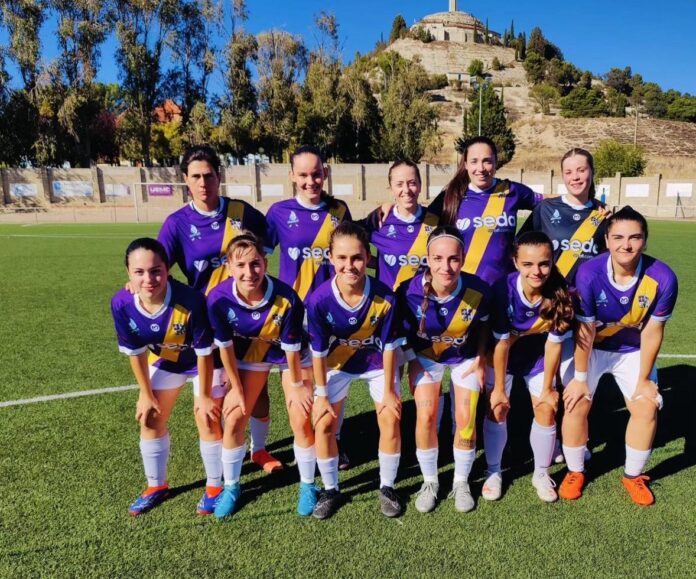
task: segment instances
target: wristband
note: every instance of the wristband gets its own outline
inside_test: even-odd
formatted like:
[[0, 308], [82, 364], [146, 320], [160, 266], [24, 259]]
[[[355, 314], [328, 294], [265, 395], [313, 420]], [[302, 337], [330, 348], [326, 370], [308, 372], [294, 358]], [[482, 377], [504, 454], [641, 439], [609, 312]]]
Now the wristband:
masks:
[[292, 388], [300, 388], [304, 386], [304, 382], [300, 380], [300, 381], [292, 383], [291, 382], [289, 386]]
[[585, 372], [575, 371], [574, 374], [574, 379], [580, 381], [587, 381], [588, 376], [588, 372], [586, 370]]
[[314, 396], [319, 397], [328, 397], [328, 393], [327, 388], [326, 386], [320, 386], [316, 385], [314, 389]]

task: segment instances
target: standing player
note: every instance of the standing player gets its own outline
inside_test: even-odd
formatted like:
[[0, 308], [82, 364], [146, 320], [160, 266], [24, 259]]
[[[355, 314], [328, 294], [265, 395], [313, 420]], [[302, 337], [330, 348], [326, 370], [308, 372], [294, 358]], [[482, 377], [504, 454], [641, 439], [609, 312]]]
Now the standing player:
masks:
[[335, 269], [335, 276], [314, 291], [307, 302], [307, 314], [313, 357], [314, 376], [316, 385], [313, 411], [318, 463], [324, 487], [314, 510], [314, 516], [319, 519], [329, 518], [339, 506], [340, 496], [338, 481], [338, 450], [335, 437], [337, 422], [352, 382], [359, 379], [367, 380], [375, 407], [379, 429], [380, 500], [382, 513], [390, 518], [402, 513], [401, 502], [393, 489], [400, 458], [401, 439], [400, 432], [401, 403], [399, 385], [396, 379], [396, 350], [403, 342], [394, 323], [394, 297], [389, 288], [365, 274], [370, 254], [368, 234], [360, 227], [350, 222], [343, 222], [332, 232], [330, 240], [330, 260]]
[[623, 482], [633, 501], [640, 505], [651, 505], [655, 499], [647, 484], [649, 478], [642, 473], [649, 457], [656, 429], [657, 412], [663, 404], [656, 382], [657, 376], [655, 364], [663, 339], [665, 323], [670, 318], [677, 298], [678, 286], [675, 274], [666, 264], [644, 254], [648, 235], [647, 221], [641, 214], [629, 207], [625, 207], [608, 219], [605, 238], [608, 252], [584, 263], [577, 269], [576, 284], [580, 299], [574, 361], [564, 372], [567, 385], [564, 392], [563, 449], [569, 471], [562, 482], [559, 493], [562, 498], [572, 500], [581, 497], [584, 483], [584, 452], [588, 437], [587, 418], [599, 380], [604, 373], [612, 374], [624, 397], [630, 416], [626, 431], [626, 458]]
[[[498, 282], [494, 288], [493, 331], [496, 342], [493, 355], [495, 379], [493, 384], [486, 385], [490, 390], [489, 399], [493, 413], [505, 421], [514, 376], [524, 379], [531, 397], [534, 417], [530, 434], [530, 443], [534, 456], [534, 472], [532, 482], [541, 501], [552, 502], [558, 499], [554, 482], [547, 473], [552, 461], [556, 436], [555, 416], [558, 405], [558, 393], [555, 387], [555, 378], [561, 362], [562, 343], [572, 337], [573, 307], [566, 281], [553, 264], [553, 242], [542, 232], [527, 232], [518, 238], [514, 246], [513, 260], [517, 270]], [[488, 487], [492, 492], [500, 488], [500, 468], [505, 439], [499, 446], [485, 445], [489, 476]]]
[[222, 455], [225, 486], [215, 510], [215, 517], [222, 518], [232, 515], [241, 492], [239, 480], [246, 449], [244, 438], [248, 420], [247, 409], [253, 408], [257, 398], [265, 386], [271, 367], [275, 364], [281, 368], [281, 379], [294, 438], [294, 450], [301, 480], [297, 512], [304, 517], [312, 514], [316, 501], [316, 490], [314, 484], [316, 457], [310, 418], [312, 402], [311, 381], [302, 379], [301, 366], [304, 308], [297, 294], [286, 284], [266, 274], [267, 266], [262, 241], [250, 233], [244, 232], [232, 240], [228, 247], [226, 266], [231, 277], [217, 286], [208, 296], [208, 308], [217, 344], [228, 376], [239, 376], [238, 380], [233, 380], [223, 406], [223, 412], [226, 422]]
[[454, 451], [455, 469], [453, 489], [449, 496], [454, 498], [456, 511], [467, 512], [473, 509], [475, 504], [469, 488], [468, 479], [475, 456], [476, 408], [485, 373], [485, 351], [487, 343], [490, 287], [476, 276], [462, 272], [464, 258], [463, 243], [457, 229], [445, 226], [436, 228], [430, 235], [427, 244], [427, 269], [400, 286], [398, 296], [408, 342], [415, 352], [410, 352], [409, 382], [415, 398], [417, 412], [416, 435], [417, 456], [424, 480], [414, 505], [421, 512], [430, 512], [435, 508], [439, 489], [437, 466], [438, 456], [437, 418], [441, 384], [446, 366], [451, 368], [452, 383], [460, 391], [456, 394]]
[[163, 247], [155, 239], [139, 238], [132, 242], [126, 250], [125, 263], [133, 295], [124, 288], [112, 298], [111, 307], [120, 351], [128, 355], [133, 372], [140, 389], [135, 418], [140, 424], [140, 448], [148, 486], [141, 496], [132, 503], [128, 511], [130, 515], [136, 516], [151, 510], [168, 496], [167, 462], [169, 457], [170, 441], [167, 425], [169, 417], [183, 385], [192, 376], [194, 383], [194, 409], [201, 442], [201, 453], [207, 476], [206, 492], [198, 505], [198, 514], [211, 514], [215, 492], [221, 485], [221, 466], [213, 453], [205, 452], [222, 437], [219, 420], [220, 410], [214, 399], [222, 399], [225, 389], [219, 386], [211, 389], [213, 369], [212, 342], [204, 298], [200, 293], [168, 277], [169, 272], [168, 257]]
[[[165, 248], [172, 264], [177, 263], [187, 279], [190, 286], [208, 295], [213, 288], [228, 276], [225, 266], [225, 251], [230, 241], [243, 230], [249, 230], [261, 238], [265, 235], [266, 225], [264, 217], [261, 213], [246, 202], [219, 196], [221, 160], [210, 146], [201, 145], [190, 148], [184, 153], [180, 167], [192, 199], [188, 204], [167, 217], [160, 231], [158, 238]], [[265, 450], [265, 446], [270, 424], [268, 391], [265, 387], [250, 421], [252, 445], [251, 460], [268, 472], [282, 468], [282, 464]], [[220, 362], [216, 360], [214, 384], [223, 384], [224, 377]], [[219, 440], [216, 447], [219, 456], [222, 446]]]

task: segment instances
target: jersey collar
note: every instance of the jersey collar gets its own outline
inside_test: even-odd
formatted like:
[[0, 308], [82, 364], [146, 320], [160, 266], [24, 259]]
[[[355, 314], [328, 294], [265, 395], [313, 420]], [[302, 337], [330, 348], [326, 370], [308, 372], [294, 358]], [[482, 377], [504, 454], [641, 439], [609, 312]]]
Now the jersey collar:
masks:
[[525, 297], [522, 286], [521, 277], [518, 272], [516, 283], [516, 290], [520, 299], [524, 305], [530, 308], [534, 308], [540, 304], [542, 299], [541, 297], [532, 303]]
[[468, 189], [473, 192], [478, 193], [485, 193], [494, 189], [498, 182], [498, 178], [494, 178], [493, 181], [492, 185], [488, 188], [484, 190], [476, 186], [471, 183], [469, 183]]
[[[463, 283], [461, 273], [458, 279], [457, 285], [455, 289], [450, 295], [440, 298], [432, 294], [427, 295], [429, 299], [438, 303], [439, 304], [443, 304], [448, 302], [454, 299], [461, 291]], [[424, 287], [426, 282], [425, 275], [423, 275], [422, 280], [422, 284]]]
[[626, 291], [633, 287], [637, 283], [642, 271], [643, 261], [643, 257], [640, 258], [635, 274], [627, 284], [623, 285], [617, 283], [614, 279], [614, 274], [610, 253], [607, 257], [606, 267], [607, 271], [607, 277], [609, 282], [612, 286], [620, 291]]
[[223, 197], [219, 197], [219, 202], [218, 207], [214, 210], [209, 212], [203, 211], [196, 207], [195, 203], [191, 200], [189, 203], [190, 208], [195, 212], [203, 216], [208, 217], [216, 217], [222, 212], [224, 203], [223, 201]]
[[133, 295], [134, 301], [135, 306], [138, 312], [143, 316], [149, 319], [155, 319], [162, 315], [163, 312], [168, 308], [171, 298], [172, 291], [170, 282], [167, 282], [167, 288], [164, 301], [161, 307], [154, 313], [150, 313], [145, 310], [142, 306], [139, 299], [138, 295], [136, 294]]
[[351, 312], [356, 312], [364, 305], [368, 298], [371, 284], [369, 275], [365, 277], [365, 285], [362, 298], [356, 306], [352, 307], [345, 302], [341, 296], [336, 283], [336, 276], [334, 276], [331, 281], [331, 288], [334, 296], [339, 305], [344, 309]]
[[415, 214], [408, 217], [403, 216], [397, 212], [396, 204], [392, 209], [392, 213], [395, 218], [400, 221], [409, 224], [411, 224], [419, 220], [420, 220], [423, 210], [422, 206], [419, 205]]
[[273, 292], [274, 286], [273, 282], [269, 275], [266, 273], [267, 289], [262, 300], [257, 304], [252, 306], [242, 300], [237, 291], [235, 280], [232, 278], [232, 293], [234, 298], [238, 303], [241, 306], [249, 310], [257, 310], [267, 305]]
[[584, 205], [580, 205], [573, 203], [569, 200], [570, 194], [565, 194], [561, 197], [561, 201], [570, 207], [575, 210], [580, 210], [593, 207], [593, 203], [592, 200], [588, 200]]
[[295, 201], [302, 207], [306, 209], [313, 210], [317, 211], [322, 209], [325, 207], [326, 203], [323, 201], [316, 205], [310, 204], [306, 202], [302, 201], [299, 194], [295, 196]]

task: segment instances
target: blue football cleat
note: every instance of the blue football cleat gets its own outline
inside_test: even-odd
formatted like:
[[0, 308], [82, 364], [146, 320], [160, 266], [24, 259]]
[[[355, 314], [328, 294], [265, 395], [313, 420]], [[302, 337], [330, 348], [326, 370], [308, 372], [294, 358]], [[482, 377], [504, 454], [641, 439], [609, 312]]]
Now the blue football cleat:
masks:
[[164, 501], [169, 495], [169, 488], [164, 488], [148, 494], [143, 494], [139, 497], [129, 506], [128, 513], [131, 516], [139, 516], [149, 511]]
[[305, 517], [311, 516], [318, 499], [318, 492], [316, 486], [312, 483], [300, 482], [299, 497], [297, 507], [297, 512], [300, 516]]
[[214, 514], [216, 518], [221, 519], [230, 516], [234, 511], [237, 502], [241, 494], [241, 488], [239, 483], [235, 483], [230, 485], [225, 485], [223, 490], [218, 497], [217, 503], [214, 509]]
[[197, 506], [196, 512], [200, 515], [208, 515], [213, 514], [214, 511], [222, 492], [221, 492], [214, 496], [210, 496], [206, 490], [204, 493]]

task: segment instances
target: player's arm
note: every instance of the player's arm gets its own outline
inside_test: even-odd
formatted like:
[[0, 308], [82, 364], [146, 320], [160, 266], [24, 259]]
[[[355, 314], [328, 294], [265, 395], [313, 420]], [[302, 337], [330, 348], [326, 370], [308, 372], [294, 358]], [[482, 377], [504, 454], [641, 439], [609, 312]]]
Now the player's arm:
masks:
[[575, 366], [575, 371], [574, 376], [564, 390], [563, 397], [567, 412], [571, 412], [577, 403], [582, 399], [591, 400], [589, 388], [587, 380], [590, 356], [591, 354], [596, 331], [594, 319], [590, 321], [579, 321], [575, 334], [574, 362]]
[[234, 348], [233, 343], [229, 343], [225, 346], [220, 345], [220, 355], [229, 383], [229, 390], [225, 397], [223, 404], [223, 415], [226, 417], [239, 406], [242, 414], [246, 415], [246, 408], [243, 386], [239, 377]]

